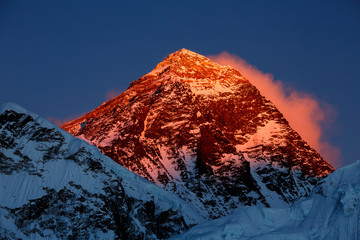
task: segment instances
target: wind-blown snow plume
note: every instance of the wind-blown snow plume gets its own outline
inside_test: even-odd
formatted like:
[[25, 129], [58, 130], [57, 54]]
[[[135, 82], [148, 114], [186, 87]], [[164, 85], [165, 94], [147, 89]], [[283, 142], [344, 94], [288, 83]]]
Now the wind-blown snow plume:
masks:
[[298, 91], [292, 88], [286, 87], [284, 85], [280, 80], [275, 80], [272, 74], [262, 72], [254, 66], [248, 63], [243, 59], [233, 54], [224, 52], [213, 56], [208, 56], [214, 61], [223, 65], [230, 65], [236, 69], [258, 88], [262, 95], [272, 101], [289, 122], [292, 128], [298, 132], [309, 145], [319, 151], [321, 155], [335, 167], [339, 167], [341, 163], [341, 156], [340, 149], [330, 144], [324, 135], [324, 125], [334, 117], [334, 110], [328, 104], [320, 104], [317, 99], [309, 94]]

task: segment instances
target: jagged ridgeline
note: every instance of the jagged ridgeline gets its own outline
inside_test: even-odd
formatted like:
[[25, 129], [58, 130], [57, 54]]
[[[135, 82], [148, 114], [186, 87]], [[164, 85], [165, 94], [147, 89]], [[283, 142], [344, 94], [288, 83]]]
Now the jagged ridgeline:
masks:
[[231, 67], [218, 65], [202, 55], [183, 49], [170, 55], [149, 73], [132, 83], [124, 93], [103, 104], [91, 112], [62, 126], [65, 130], [90, 142], [117, 163], [138, 174], [161, 187], [176, 194], [195, 208], [206, 218], [215, 218], [232, 213], [239, 205], [257, 205], [269, 207], [287, 206], [300, 197], [308, 194], [320, 179], [332, 172], [333, 168], [290, 127], [287, 121], [274, 105], [257, 90], [246, 77]]
[[0, 239], [164, 239], [180, 233], [203, 220], [199, 213], [182, 200], [170, 193], [124, 168], [99, 152], [97, 148], [81, 140], [74, 137], [50, 122], [14, 104], [0, 105]]

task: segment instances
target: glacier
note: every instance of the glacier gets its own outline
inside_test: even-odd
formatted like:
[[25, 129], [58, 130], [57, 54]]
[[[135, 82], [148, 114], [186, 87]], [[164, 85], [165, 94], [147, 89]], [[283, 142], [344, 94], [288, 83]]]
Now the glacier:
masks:
[[320, 182], [318, 186], [314, 188], [309, 197], [300, 199], [294, 203], [291, 207], [285, 208], [264, 208], [255, 206], [247, 207], [239, 207], [236, 212], [230, 215], [195, 226], [186, 232], [170, 239], [177, 240], [201, 240], [240, 239], [245, 240], [249, 239], [256, 240], [326, 240], [351, 239], [360, 239], [360, 159], [354, 163], [337, 170]]

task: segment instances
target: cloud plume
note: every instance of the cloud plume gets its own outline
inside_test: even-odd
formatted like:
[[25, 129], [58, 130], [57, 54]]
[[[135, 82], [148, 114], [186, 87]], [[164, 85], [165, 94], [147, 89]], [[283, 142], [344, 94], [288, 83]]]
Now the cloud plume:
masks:
[[287, 87], [279, 80], [275, 80], [272, 74], [262, 72], [254, 66], [248, 63], [243, 59], [235, 55], [223, 52], [213, 56], [209, 56], [212, 60], [222, 65], [229, 65], [235, 68], [251, 82], [261, 93], [264, 96], [275, 104], [275, 105], [288, 121], [291, 127], [300, 134], [303, 139], [312, 147], [318, 151], [322, 156], [336, 168], [341, 165], [341, 156], [340, 149], [334, 146], [332, 146], [326, 138], [324, 128], [329, 121], [334, 118], [334, 111], [329, 104], [320, 103], [315, 97], [309, 94], [301, 92], [289, 87]]

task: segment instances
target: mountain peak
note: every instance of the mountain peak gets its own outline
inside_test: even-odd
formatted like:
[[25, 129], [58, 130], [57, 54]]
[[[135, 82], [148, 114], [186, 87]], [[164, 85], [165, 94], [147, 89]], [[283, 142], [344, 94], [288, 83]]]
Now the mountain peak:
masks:
[[203, 57], [205, 57], [197, 53], [187, 49], [183, 48], [169, 55], [169, 57], [171, 56], [175, 56], [175, 55], [179, 56], [183, 56], [185, 55], [190, 56]]
[[[211, 62], [211, 60], [200, 54], [190, 50], [183, 48], [173, 53], [172, 53], [167, 57], [165, 59], [166, 62], [174, 62], [178, 61], [182, 59], [192, 60], [202, 62]], [[218, 68], [225, 67], [218, 64], [216, 64], [212, 62], [212, 64], [215, 64]]]
[[190, 67], [194, 72], [201, 70], [201, 68], [224, 69], [227, 69], [231, 67], [227, 66], [222, 66], [213, 62], [209, 59], [204, 56], [184, 48], [182, 49], [177, 51], [171, 54], [167, 57], [155, 67], [153, 71], [156, 70], [162, 69], [162, 68], [171, 66], [173, 69], [176, 68], [187, 69], [188, 71]]
[[[204, 56], [189, 50], [183, 48], [169, 55], [151, 71], [140, 78], [132, 82], [127, 90], [122, 94], [104, 103], [96, 109], [80, 118], [82, 120], [95, 117], [100, 115], [117, 105], [125, 105], [132, 101], [137, 96], [147, 93], [151, 94], [155, 92], [160, 88], [168, 84], [172, 84], [176, 82], [183, 84], [193, 93], [197, 95], [218, 95], [222, 93], [233, 93], [235, 88], [244, 83], [249, 83], [249, 81], [236, 70], [229, 66], [224, 66], [213, 62]], [[74, 123], [79, 122], [77, 120], [63, 124], [63, 128], [71, 132], [70, 128], [72, 128]], [[78, 130], [79, 126], [74, 127]]]
[[26, 110], [15, 103], [14, 103], [8, 102], [10, 103], [5, 103], [0, 105], [0, 114], [5, 111], [10, 110], [23, 113], [27, 113], [27, 110]]
[[231, 85], [232, 86], [248, 82], [248, 80], [232, 67], [228, 66], [223, 66], [213, 62], [204, 56], [184, 48], [171, 54], [161, 62], [150, 72], [139, 79], [130, 84], [130, 88], [136, 87], [142, 89], [142, 91], [146, 89], [150, 90], [170, 82], [181, 82], [189, 86], [192, 91], [197, 94], [203, 94], [207, 95], [212, 94], [217, 94], [220, 92], [230, 92]]
[[106, 155], [125, 167], [164, 188], [175, 193], [203, 213], [205, 217], [215, 218], [233, 212], [237, 206], [246, 205], [275, 206], [286, 206], [296, 199], [307, 194], [320, 179], [333, 171], [332, 167], [293, 130], [280, 112], [244, 77], [236, 70], [228, 66], [222, 66], [201, 55], [182, 48], [167, 57], [149, 73], [132, 83], [124, 93], [100, 106], [91, 112], [61, 127], [76, 136], [82, 136], [96, 146]]

